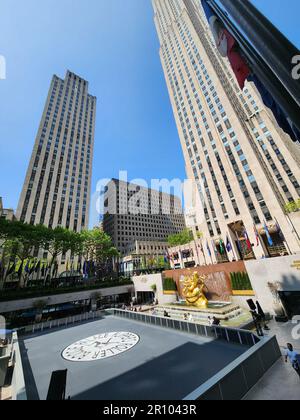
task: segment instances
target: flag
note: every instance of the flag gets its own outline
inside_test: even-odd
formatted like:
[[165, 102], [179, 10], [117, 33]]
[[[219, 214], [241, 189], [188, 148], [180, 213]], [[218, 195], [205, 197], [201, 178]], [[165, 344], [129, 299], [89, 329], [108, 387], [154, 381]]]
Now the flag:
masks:
[[96, 266], [94, 262], [95, 261], [92, 261], [91, 266], [92, 274], [95, 275], [96, 273]]
[[243, 255], [242, 247], [241, 244], [240, 239], [237, 232], [235, 232], [236, 234], [238, 248], [241, 255]]
[[83, 273], [85, 276], [88, 275], [88, 264], [85, 260], [83, 267]]
[[212, 255], [210, 247], [208, 241], [207, 242], [207, 250], [210, 257], [212, 257]]
[[255, 224], [254, 225], [254, 231], [256, 239], [256, 246], [259, 246], [260, 242], [260, 239], [258, 231]]
[[219, 243], [220, 249], [220, 253], [223, 254], [225, 253], [224, 244], [223, 240], [221, 238]]
[[218, 249], [217, 249], [215, 241], [212, 241], [212, 245], [216, 258], [218, 255]]
[[24, 265], [23, 261], [22, 261], [18, 269], [18, 275], [20, 278], [23, 272], [23, 263]]
[[246, 241], [247, 247], [249, 251], [252, 251], [252, 246], [251, 242], [249, 238], [249, 236], [245, 228], [244, 233], [244, 237]]
[[228, 235], [227, 234], [227, 239], [226, 248], [228, 253], [231, 253], [229, 252], [233, 251], [232, 245]]
[[265, 87], [260, 81], [255, 74], [251, 74], [247, 79], [249, 82], [253, 82], [255, 86], [259, 92], [263, 102], [266, 107], [271, 110], [277, 123], [281, 129], [287, 133], [291, 137], [294, 142], [300, 141], [300, 133], [296, 128], [290, 121], [288, 117], [277, 103], [273, 97]]
[[218, 50], [222, 57], [227, 57], [241, 89], [243, 89], [246, 81], [254, 83], [261, 96], [264, 105], [271, 110], [280, 128], [288, 134], [294, 142], [300, 141], [300, 132], [290, 120], [284, 111], [277, 103], [270, 92], [266, 89], [264, 85], [256, 75], [243, 56], [240, 46], [236, 39], [232, 36], [207, 2], [207, 0], [201, 0], [203, 8]]
[[235, 39], [224, 26], [221, 21], [207, 2], [207, 0], [201, 0], [203, 8], [211, 30], [214, 39], [218, 50], [222, 57], [227, 57], [230, 63], [239, 85], [242, 90], [244, 88], [245, 82], [250, 75], [251, 71], [248, 66], [245, 59], [243, 57], [238, 44]]
[[9, 263], [9, 267], [7, 271], [6, 276], [7, 277], [14, 273], [16, 268], [16, 266], [15, 261], [11, 266]]
[[274, 244], [268, 228], [265, 220], [264, 224], [264, 228], [268, 241], [269, 245], [272, 247]]
[[40, 269], [41, 265], [41, 263], [39, 259], [38, 263], [37, 263], [34, 271], [36, 272], [34, 273], [38, 273]]
[[31, 267], [30, 268], [29, 275], [32, 275], [33, 273], [34, 271], [35, 273], [36, 263], [37, 262], [33, 261]]
[[29, 265], [29, 260], [27, 260], [25, 267], [25, 273], [28, 274], [29, 274], [30, 270]]

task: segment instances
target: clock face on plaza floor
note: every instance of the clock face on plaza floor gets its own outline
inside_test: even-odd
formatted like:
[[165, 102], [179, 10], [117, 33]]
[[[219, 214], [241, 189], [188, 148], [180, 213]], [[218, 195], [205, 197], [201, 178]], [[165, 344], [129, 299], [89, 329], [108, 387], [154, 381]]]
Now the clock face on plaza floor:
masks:
[[139, 336], [130, 332], [109, 332], [87, 338], [77, 342], [71, 345], [64, 350], [61, 356], [66, 360], [74, 362], [91, 362], [116, 356], [133, 348], [139, 341]]

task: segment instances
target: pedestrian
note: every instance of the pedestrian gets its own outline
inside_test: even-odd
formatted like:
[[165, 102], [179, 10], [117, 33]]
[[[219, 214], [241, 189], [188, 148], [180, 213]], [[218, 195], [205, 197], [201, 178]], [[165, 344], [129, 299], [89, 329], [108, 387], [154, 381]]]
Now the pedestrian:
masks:
[[258, 336], [262, 337], [264, 336], [264, 332], [263, 331], [261, 321], [262, 323], [262, 318], [260, 314], [259, 314], [254, 310], [249, 311], [251, 312], [253, 319], [254, 323]]
[[285, 353], [285, 362], [288, 363], [288, 359], [290, 361], [294, 370], [295, 370], [299, 377], [300, 379], [300, 369], [299, 356], [297, 352], [294, 349], [292, 344], [288, 343], [287, 345], [287, 349]]
[[193, 317], [190, 313], [188, 316], [188, 321], [192, 323], [193, 321]]
[[257, 301], [256, 303], [257, 311], [259, 315], [261, 318], [261, 320], [264, 326], [264, 330], [266, 331], [270, 331], [270, 329], [267, 324], [266, 320], [266, 316], [259, 302]]
[[216, 327], [220, 326], [221, 323], [220, 320], [215, 317], [213, 317], [213, 324], [211, 325], [216, 326], [218, 326]]

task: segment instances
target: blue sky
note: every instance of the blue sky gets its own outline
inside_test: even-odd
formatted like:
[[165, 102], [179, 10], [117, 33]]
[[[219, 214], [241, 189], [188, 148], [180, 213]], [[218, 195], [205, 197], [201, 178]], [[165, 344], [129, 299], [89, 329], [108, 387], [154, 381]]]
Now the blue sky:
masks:
[[[93, 176], [93, 190], [98, 179], [116, 177], [120, 170], [128, 170], [129, 179], [142, 178], [149, 180], [153, 178], [185, 178], [185, 168], [177, 132], [158, 54], [159, 46], [153, 21], [151, 0], [0, 0], [0, 55], [5, 56], [7, 64], [7, 81], [0, 80], [0, 193], [6, 207], [16, 208], [52, 75], [64, 76], [67, 68], [90, 81], [90, 92], [98, 97], [97, 119]], [[300, 13], [300, 0], [286, 0], [284, 9], [282, 0], [253, 0], [256, 5], [296, 44], [300, 47], [299, 17]]]

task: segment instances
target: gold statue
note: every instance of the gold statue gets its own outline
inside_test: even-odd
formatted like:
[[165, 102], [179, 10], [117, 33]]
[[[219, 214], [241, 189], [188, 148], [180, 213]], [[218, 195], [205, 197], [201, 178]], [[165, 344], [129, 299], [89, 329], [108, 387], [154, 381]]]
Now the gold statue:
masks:
[[208, 301], [203, 291], [205, 286], [205, 282], [206, 276], [200, 276], [198, 272], [193, 272], [195, 273], [184, 278], [183, 283], [184, 286], [183, 291], [183, 295], [185, 298], [188, 306], [194, 306], [198, 308], [204, 309], [208, 309]]

